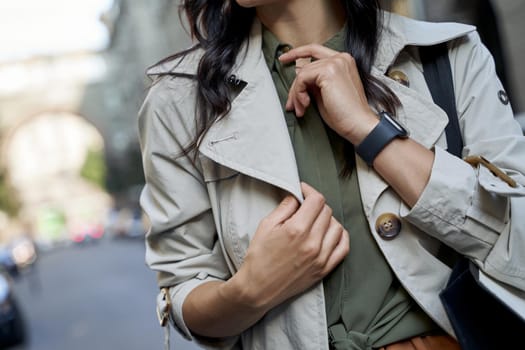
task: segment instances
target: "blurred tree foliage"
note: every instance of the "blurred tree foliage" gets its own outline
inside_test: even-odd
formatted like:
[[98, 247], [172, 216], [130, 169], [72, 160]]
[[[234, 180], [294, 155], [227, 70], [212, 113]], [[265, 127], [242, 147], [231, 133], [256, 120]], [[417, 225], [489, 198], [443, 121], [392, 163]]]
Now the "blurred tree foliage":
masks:
[[106, 187], [105, 186], [106, 174], [106, 168], [104, 155], [102, 150], [97, 150], [89, 149], [86, 156], [84, 163], [81, 169], [81, 177], [97, 185], [102, 188]]
[[6, 213], [11, 216], [16, 216], [20, 208], [20, 204], [19, 199], [15, 190], [10, 186], [6, 180], [7, 175], [5, 169], [0, 169], [0, 210]]

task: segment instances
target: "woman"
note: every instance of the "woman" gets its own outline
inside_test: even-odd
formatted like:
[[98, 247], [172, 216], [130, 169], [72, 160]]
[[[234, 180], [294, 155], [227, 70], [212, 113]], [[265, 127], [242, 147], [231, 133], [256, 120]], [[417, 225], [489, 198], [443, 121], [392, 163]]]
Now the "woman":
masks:
[[[503, 93], [492, 63], [472, 27], [458, 24], [430, 24], [382, 13], [376, 0], [254, 0], [220, 1], [190, 0], [182, 2], [198, 45], [151, 68], [148, 74], [157, 77], [140, 112], [140, 132], [146, 182], [140, 202], [152, 222], [147, 238], [147, 262], [158, 274], [159, 286], [168, 292], [158, 300], [171, 299], [168, 317], [185, 336], [215, 348], [270, 349], [413, 349], [458, 349], [450, 324], [438, 297], [446, 282], [451, 269], [437, 257], [441, 242], [472, 259], [492, 277], [525, 290], [523, 257], [515, 253], [523, 237], [510, 233], [510, 193], [523, 196], [525, 143], [508, 104], [498, 99]], [[521, 185], [513, 190], [481, 165], [475, 168], [446, 152], [446, 114], [433, 104], [423, 77], [417, 47], [449, 42], [458, 112], [465, 144], [464, 155], [482, 155], [493, 161]], [[411, 131], [408, 138], [397, 119]]]

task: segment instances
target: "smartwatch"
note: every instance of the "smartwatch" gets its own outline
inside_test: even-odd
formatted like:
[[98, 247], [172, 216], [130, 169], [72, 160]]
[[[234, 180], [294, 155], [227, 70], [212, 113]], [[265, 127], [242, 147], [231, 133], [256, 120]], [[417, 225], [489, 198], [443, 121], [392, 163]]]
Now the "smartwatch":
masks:
[[380, 121], [375, 127], [355, 149], [357, 154], [370, 166], [372, 166], [374, 160], [386, 145], [396, 138], [407, 138], [409, 134], [408, 130], [398, 121], [393, 118], [389, 113], [384, 111], [379, 113]]

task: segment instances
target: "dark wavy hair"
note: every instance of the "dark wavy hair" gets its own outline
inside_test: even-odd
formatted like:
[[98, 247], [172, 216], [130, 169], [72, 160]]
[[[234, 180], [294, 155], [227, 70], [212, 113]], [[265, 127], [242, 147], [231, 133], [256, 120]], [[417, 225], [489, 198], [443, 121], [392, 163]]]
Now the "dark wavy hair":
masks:
[[[196, 46], [165, 59], [168, 60], [182, 56], [200, 47], [204, 50], [197, 72], [197, 114], [196, 118], [197, 134], [185, 150], [186, 154], [198, 148], [199, 142], [212, 124], [229, 113], [231, 106], [231, 87], [227, 80], [244, 41], [248, 39], [255, 14], [255, 9], [242, 7], [234, 0], [219, 1], [215, 0], [183, 0], [180, 9], [188, 19], [191, 35], [197, 42]], [[347, 14], [346, 49], [355, 59], [368, 101], [378, 110], [385, 110], [394, 115], [400, 101], [389, 88], [371, 75], [371, 70], [376, 54], [383, 18], [379, 0], [340, 0]], [[351, 169], [354, 163], [352, 145], [348, 143], [345, 152], [350, 163], [346, 167]]]

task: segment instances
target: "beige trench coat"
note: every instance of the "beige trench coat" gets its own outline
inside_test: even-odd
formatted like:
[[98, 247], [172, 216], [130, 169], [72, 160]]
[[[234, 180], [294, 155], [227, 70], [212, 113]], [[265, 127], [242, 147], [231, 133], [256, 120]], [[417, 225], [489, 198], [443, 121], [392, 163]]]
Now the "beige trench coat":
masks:
[[[396, 93], [403, 105], [397, 116], [411, 131], [411, 137], [435, 152], [435, 160], [429, 182], [416, 205], [409, 209], [388, 185], [357, 156], [357, 171], [363, 206], [372, 234], [394, 272], [411, 296], [448, 334], [453, 332], [438, 296], [451, 270], [434, 256], [442, 241], [471, 258], [489, 275], [525, 291], [525, 233], [511, 228], [512, 197], [525, 195], [525, 140], [509, 106], [497, 99], [502, 87], [495, 75], [492, 59], [472, 27], [458, 24], [431, 24], [388, 15], [373, 73]], [[194, 339], [211, 348], [328, 350], [328, 339], [323, 291], [321, 283], [269, 312], [263, 319], [238, 337], [207, 344], [190, 333], [182, 318], [182, 305], [189, 292], [200, 284], [215, 280], [226, 280], [239, 269], [251, 238], [261, 220], [289, 193], [302, 200], [294, 154], [278, 97], [261, 51], [261, 26], [255, 22], [245, 56], [240, 54], [233, 73], [247, 84], [233, 102], [230, 114], [211, 128], [202, 141], [196, 165], [180, 154], [181, 148], [194, 137], [196, 71], [201, 52], [196, 50], [179, 62], [173, 61], [152, 67], [148, 73], [157, 77], [140, 111], [139, 126], [146, 182], [140, 203], [152, 222], [147, 237], [146, 263], [158, 273], [159, 286], [169, 287], [173, 305], [171, 311], [172, 325], [188, 339]], [[445, 113], [433, 103], [425, 83], [415, 46], [431, 45], [448, 41], [458, 110], [465, 146], [464, 155], [483, 155], [512, 176], [520, 185], [514, 190], [483, 167], [475, 168], [446, 152], [444, 129], [448, 119]], [[402, 231], [394, 240], [385, 241], [375, 231], [375, 221], [382, 213], [396, 213], [402, 220]], [[410, 89], [390, 79], [385, 75], [389, 69], [401, 70], [410, 78]], [[513, 224], [525, 228], [524, 215], [512, 212]], [[176, 73], [177, 77], [161, 75], [169, 72]]]

